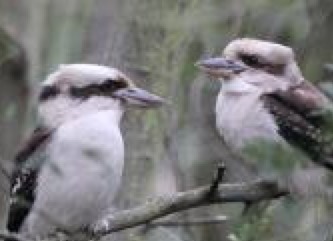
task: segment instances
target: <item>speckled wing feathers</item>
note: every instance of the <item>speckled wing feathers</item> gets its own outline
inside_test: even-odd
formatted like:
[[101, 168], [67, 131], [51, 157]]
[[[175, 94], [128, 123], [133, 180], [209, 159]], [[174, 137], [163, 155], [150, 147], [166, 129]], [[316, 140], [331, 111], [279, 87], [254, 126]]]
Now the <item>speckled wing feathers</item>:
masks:
[[37, 183], [38, 172], [40, 167], [39, 164], [27, 162], [28, 159], [42, 146], [48, 141], [53, 131], [44, 127], [37, 127], [27, 141], [17, 153], [15, 160], [16, 167], [12, 175], [11, 182], [11, 202], [9, 219], [8, 224], [8, 229], [11, 231], [18, 231], [26, 215], [27, 215], [34, 200], [34, 194]]
[[274, 118], [279, 128], [280, 135], [283, 136], [286, 141], [300, 149], [308, 155], [313, 161], [330, 169], [333, 170], [333, 152], [332, 137], [328, 135], [328, 133], [321, 129], [317, 122], [313, 122], [305, 113], [299, 109], [297, 110], [291, 102], [289, 102], [279, 94], [274, 93], [262, 96], [265, 108], [268, 109]]

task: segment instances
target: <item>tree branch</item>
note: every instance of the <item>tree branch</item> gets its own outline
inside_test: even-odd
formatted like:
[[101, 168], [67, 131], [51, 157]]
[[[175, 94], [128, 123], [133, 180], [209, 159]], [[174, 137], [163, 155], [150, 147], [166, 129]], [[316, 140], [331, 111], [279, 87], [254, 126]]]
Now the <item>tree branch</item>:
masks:
[[21, 236], [21, 235], [14, 233], [12, 233], [4, 231], [0, 231], [0, 240], [5, 240], [22, 241], [31, 241], [31, 240]]
[[150, 223], [147, 224], [147, 228], [152, 228], [160, 226], [169, 227], [189, 226], [197, 226], [208, 225], [225, 223], [228, 219], [226, 216], [216, 216], [214, 217], [199, 218], [188, 220], [162, 220], [154, 221]]
[[113, 215], [102, 220], [93, 230], [93, 234], [97, 236], [101, 236], [150, 222], [163, 216], [196, 207], [219, 203], [238, 202], [255, 202], [270, 199], [275, 199], [288, 194], [289, 193], [286, 187], [279, 184], [276, 180], [268, 179], [263, 179], [252, 182], [229, 184], [220, 184], [215, 193], [211, 195], [210, 190], [210, 186], [206, 186], [183, 192], [181, 192], [168, 196], [159, 197], [135, 208], [117, 212]]

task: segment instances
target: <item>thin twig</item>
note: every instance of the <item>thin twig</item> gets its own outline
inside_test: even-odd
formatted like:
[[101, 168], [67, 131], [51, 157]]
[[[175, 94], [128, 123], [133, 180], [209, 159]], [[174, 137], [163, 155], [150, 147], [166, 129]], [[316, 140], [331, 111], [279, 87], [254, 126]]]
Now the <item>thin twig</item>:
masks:
[[219, 184], [223, 181], [224, 175], [225, 175], [226, 167], [224, 163], [220, 163], [217, 168], [217, 170], [216, 172], [208, 193], [207, 192], [207, 196], [212, 197], [218, 189]]

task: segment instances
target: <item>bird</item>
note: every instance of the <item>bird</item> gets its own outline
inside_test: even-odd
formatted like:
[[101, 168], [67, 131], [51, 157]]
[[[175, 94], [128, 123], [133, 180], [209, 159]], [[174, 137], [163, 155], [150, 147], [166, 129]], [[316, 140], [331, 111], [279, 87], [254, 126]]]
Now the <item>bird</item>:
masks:
[[35, 130], [19, 150], [15, 158], [16, 167], [12, 177], [12, 198], [8, 226], [8, 230], [19, 232], [30, 237], [42, 237], [58, 230], [62, 230], [70, 233], [92, 227], [112, 209], [112, 203], [120, 186], [124, 163], [124, 143], [120, 127], [120, 123], [125, 110], [129, 107], [151, 108], [158, 107], [165, 103], [165, 99], [136, 86], [132, 80], [118, 69], [100, 65], [79, 63], [61, 65], [42, 82], [38, 103], [38, 124]]
[[333, 140], [331, 134], [325, 129], [331, 119], [332, 103], [314, 84], [304, 78], [301, 71], [292, 48], [278, 43], [252, 38], [238, 38], [228, 43], [220, 56], [213, 57], [200, 60], [196, 63], [197, 67], [211, 78], [221, 81], [221, 87], [217, 97], [215, 109], [217, 130], [231, 150], [242, 155], [253, 142], [264, 142], [275, 143], [298, 151], [306, 156], [315, 163], [329, 170], [333, 170]]

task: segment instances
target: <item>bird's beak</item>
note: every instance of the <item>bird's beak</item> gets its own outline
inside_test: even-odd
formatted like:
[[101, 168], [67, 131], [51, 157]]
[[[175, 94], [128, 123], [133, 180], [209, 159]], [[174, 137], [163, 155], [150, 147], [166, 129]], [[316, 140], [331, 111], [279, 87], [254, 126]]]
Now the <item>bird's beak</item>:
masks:
[[113, 96], [122, 100], [127, 104], [140, 107], [150, 108], [157, 107], [167, 102], [162, 98], [143, 89], [136, 87], [130, 86], [132, 87], [123, 88], [118, 90], [113, 93]]
[[214, 57], [216, 58], [211, 58], [203, 60], [197, 61], [196, 65], [199, 69], [206, 73], [210, 76], [217, 78], [227, 78], [235, 74], [238, 74], [246, 70], [248, 68], [244, 64], [239, 61], [229, 59], [222, 57]]

